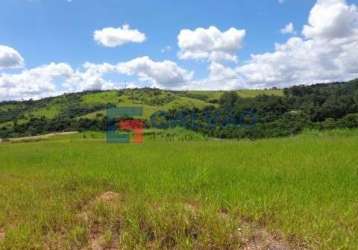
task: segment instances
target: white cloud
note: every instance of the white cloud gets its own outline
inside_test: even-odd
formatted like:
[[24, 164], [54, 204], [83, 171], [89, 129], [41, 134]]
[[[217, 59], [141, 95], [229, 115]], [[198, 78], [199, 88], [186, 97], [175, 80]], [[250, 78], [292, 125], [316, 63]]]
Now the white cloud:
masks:
[[39, 98], [58, 94], [55, 83], [57, 81], [61, 81], [70, 77], [73, 75], [73, 71], [71, 67], [67, 64], [63, 63], [55, 64], [57, 63], [50, 63], [50, 64], [31, 69], [24, 69], [21, 73], [15, 74], [4, 74], [6, 73], [0, 75], [0, 100], [13, 100], [35, 98], [35, 99]]
[[312, 9], [309, 17], [308, 24], [304, 26], [303, 30], [303, 34], [306, 38], [311, 39], [331, 39], [348, 37], [357, 34], [358, 20], [358, 15], [357, 6], [353, 5], [348, 6], [345, 0], [318, 0], [314, 7]]
[[[132, 81], [131, 86], [149, 86], [173, 89], [219, 89], [284, 87], [296, 84], [309, 84], [319, 82], [325, 82], [347, 80], [358, 77], [358, 10], [356, 5], [348, 5], [344, 0], [318, 0], [310, 12], [308, 23], [302, 28], [302, 34], [290, 38], [284, 43], [275, 45], [274, 51], [261, 54], [253, 54], [248, 61], [235, 64], [237, 52], [242, 46], [242, 42], [246, 34], [245, 30], [239, 30], [232, 28], [226, 31], [221, 31], [212, 26], [207, 29], [199, 28], [192, 30], [182, 30], [178, 36], [179, 57], [183, 59], [199, 59], [208, 61], [208, 78], [193, 80], [193, 72], [184, 69], [171, 60], [155, 61], [147, 57], [140, 57], [126, 62], [97, 64], [85, 63], [81, 68], [74, 70], [66, 63], [54, 63], [31, 69], [24, 69], [18, 74], [0, 73], [0, 100], [36, 98], [53, 95], [67, 91], [78, 91], [90, 89], [99, 89], [116, 88], [123, 85], [107, 75], [127, 76], [138, 79]], [[23, 64], [23, 60], [19, 53], [9, 47], [0, 46], [0, 68], [16, 67]], [[286, 31], [295, 30], [292, 23], [292, 30], [289, 24]]]
[[63, 86], [66, 91], [70, 91], [72, 92], [76, 91], [91, 90], [103, 90], [108, 89], [115, 88], [115, 83], [111, 81], [104, 78], [104, 74], [114, 71], [114, 66], [106, 63], [102, 64], [97, 64], [85, 63], [81, 68], [74, 71], [72, 75], [65, 80]]
[[127, 43], [141, 43], [145, 41], [147, 36], [143, 33], [135, 29], [131, 29], [129, 25], [124, 25], [122, 27], [114, 28], [112, 27], [108, 27], [101, 30], [96, 30], [94, 33], [94, 40], [98, 43], [106, 47], [114, 47], [121, 46]]
[[153, 86], [167, 88], [174, 88], [185, 84], [192, 79], [193, 73], [186, 70], [180, 67], [174, 62], [166, 60], [165, 61], [157, 62], [152, 60], [148, 57], [140, 57], [124, 63], [120, 63], [116, 65], [116, 70], [120, 73], [130, 75], [137, 75], [141, 81], [149, 81]]
[[144, 57], [139, 57], [126, 62], [121, 62], [117, 64], [110, 64], [106, 63], [102, 64], [98, 64], [88, 63], [84, 64], [83, 69], [76, 71], [75, 76], [69, 81], [75, 84], [82, 83], [81, 89], [100, 89], [113, 87], [119, 84], [105, 80], [105, 75], [109, 73], [113, 74], [122, 75], [133, 76], [138, 79], [137, 86], [148, 86], [166, 88], [175, 88], [184, 85], [192, 79], [193, 73], [186, 70], [178, 66], [175, 62], [166, 60], [162, 61], [154, 61], [146, 56]]
[[193, 78], [193, 73], [182, 68], [172, 61], [154, 61], [147, 57], [140, 57], [126, 62], [121, 62], [117, 64], [98, 64], [86, 63], [80, 68], [75, 70], [69, 65], [65, 63], [53, 63], [30, 69], [23, 69], [20, 73], [14, 74], [4, 73], [0, 75], [0, 101], [9, 100], [36, 99], [48, 96], [57, 95], [66, 92], [73, 92], [87, 90], [102, 90], [123, 87], [124, 83], [106, 79], [106, 74], [115, 74], [119, 77], [125, 75], [133, 76], [137, 78], [136, 84], [133, 83], [129, 86], [149, 86], [167, 88], [178, 88], [186, 85]]
[[185, 29], [181, 30], [178, 36], [178, 45], [180, 49], [179, 56], [180, 59], [206, 59], [210, 61], [236, 61], [237, 59], [236, 53], [238, 49], [242, 47], [243, 40], [246, 34], [246, 30], [239, 30], [235, 28], [231, 28], [226, 31], [221, 31], [214, 26], [210, 26], [208, 29], [202, 28], [198, 28], [194, 30]]
[[236, 87], [266, 88], [275, 86], [284, 87], [299, 84], [310, 84], [321, 82], [341, 81], [358, 78], [358, 24], [357, 19], [358, 11], [356, 5], [349, 5], [343, 0], [318, 0], [310, 13], [308, 24], [304, 26], [302, 33], [304, 37], [295, 37], [289, 38], [287, 42], [282, 44], [276, 44], [273, 52], [252, 55], [250, 60], [241, 65], [230, 69], [235, 71], [237, 75]]
[[209, 66], [209, 76], [208, 78], [201, 81], [202, 89], [206, 89], [205, 88], [213, 90], [217, 90], [221, 89], [228, 90], [237, 88], [238, 86], [243, 87], [245, 87], [245, 83], [243, 80], [236, 71], [235, 68], [228, 67], [220, 63], [214, 62], [212, 62]]
[[294, 27], [293, 23], [291, 22], [290, 23], [289, 22], [286, 26], [279, 31], [283, 34], [292, 34], [296, 33]]
[[10, 47], [2, 45], [0, 45], [0, 69], [9, 68], [19, 67], [23, 66], [24, 62], [24, 60], [18, 51]]

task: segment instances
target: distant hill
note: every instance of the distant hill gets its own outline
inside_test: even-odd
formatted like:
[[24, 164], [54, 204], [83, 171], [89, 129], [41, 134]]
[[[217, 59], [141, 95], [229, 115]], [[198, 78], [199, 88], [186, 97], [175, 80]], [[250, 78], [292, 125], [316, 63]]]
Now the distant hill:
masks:
[[79, 93], [75, 93], [37, 100], [6, 102], [0, 103], [0, 138], [32, 136], [41, 134], [72, 131], [104, 131], [111, 127], [115, 127], [117, 120], [106, 117], [106, 109], [116, 107], [128, 107], [139, 106], [144, 108], [144, 114], [143, 121], [146, 128], [155, 128], [162, 129], [180, 127], [200, 133], [205, 136], [220, 138], [248, 138], [252, 139], [295, 135], [307, 129], [313, 129], [358, 128], [358, 79], [347, 82], [339, 82], [306, 86], [295, 86], [284, 89], [258, 90], [223, 91], [172, 91], [146, 88], [103, 91], [90, 91]]
[[[18, 124], [25, 123], [34, 118], [41, 118], [52, 119], [59, 117], [68, 116], [72, 118], [85, 118], [92, 119], [105, 114], [105, 111], [108, 106], [114, 107], [129, 106], [142, 106], [144, 110], [145, 119], [155, 112], [161, 110], [165, 111], [170, 109], [181, 108], [202, 108], [209, 105], [216, 105], [220, 97], [225, 91], [173, 91], [145, 88], [141, 89], [133, 89], [100, 91], [90, 91], [78, 93], [74, 93], [38, 100], [22, 101], [0, 102], [0, 128], [12, 126], [15, 121]], [[253, 97], [264, 94], [278, 96], [283, 95], [283, 90], [241, 90], [237, 92], [240, 97]]]

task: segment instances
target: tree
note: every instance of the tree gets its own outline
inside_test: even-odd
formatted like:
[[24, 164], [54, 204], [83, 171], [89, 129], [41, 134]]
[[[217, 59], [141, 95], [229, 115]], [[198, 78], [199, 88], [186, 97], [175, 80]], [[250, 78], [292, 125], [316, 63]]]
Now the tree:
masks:
[[230, 109], [234, 107], [237, 102], [239, 98], [238, 94], [234, 91], [230, 91], [228, 92], [224, 92], [220, 98], [219, 101], [220, 106], [221, 106], [225, 109]]

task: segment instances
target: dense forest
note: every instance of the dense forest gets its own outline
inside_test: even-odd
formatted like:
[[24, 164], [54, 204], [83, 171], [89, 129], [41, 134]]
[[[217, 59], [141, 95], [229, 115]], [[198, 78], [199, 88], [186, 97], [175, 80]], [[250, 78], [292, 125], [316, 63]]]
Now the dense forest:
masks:
[[[283, 95], [271, 95], [261, 94], [251, 97], [241, 97], [236, 91], [224, 92], [219, 97], [210, 99], [206, 96], [201, 94], [167, 91], [164, 96], [160, 90], [152, 89], [140, 89], [135, 93], [145, 93], [154, 96], [147, 103], [159, 106], [158, 110], [144, 119], [147, 128], [166, 128], [180, 126], [212, 137], [225, 138], [261, 138], [294, 135], [305, 129], [317, 129], [350, 128], [358, 127], [358, 79], [353, 81], [290, 87], [283, 90]], [[82, 131], [86, 130], [105, 131], [112, 121], [108, 121], [105, 113], [96, 113], [92, 118], [85, 115], [117, 106], [111, 102], [88, 105], [84, 105], [80, 99], [89, 92], [64, 95], [56, 98], [48, 98], [37, 101], [32, 100], [20, 102], [4, 102], [0, 104], [0, 125], [0, 138], [26, 136], [61, 131]], [[188, 107], [184, 105], [175, 108], [165, 109], [160, 109], [160, 105], [173, 101], [177, 95], [189, 97], [202, 101], [207, 101], [205, 107]], [[54, 100], [59, 103], [67, 103], [66, 108], [61, 108], [58, 114], [51, 117], [30, 115], [26, 120], [24, 115], [37, 108], [53, 105]], [[123, 90], [119, 90], [117, 94], [119, 98], [123, 94]], [[140, 99], [137, 95], [133, 100], [137, 100], [140, 105]]]
[[316, 129], [353, 128], [358, 127], [358, 79], [345, 83], [320, 84], [309, 86], [295, 86], [290, 88], [284, 89], [284, 96], [272, 96], [262, 95], [252, 98], [242, 98], [238, 96], [236, 92], [226, 92], [220, 97], [218, 107], [209, 106], [203, 109], [185, 109], [171, 110], [167, 112], [161, 112], [153, 115], [150, 124], [155, 127], [161, 128], [165, 128], [173, 126], [180, 126], [200, 132], [213, 137], [224, 138], [254, 138], [276, 137], [293, 135], [299, 133], [305, 129]]

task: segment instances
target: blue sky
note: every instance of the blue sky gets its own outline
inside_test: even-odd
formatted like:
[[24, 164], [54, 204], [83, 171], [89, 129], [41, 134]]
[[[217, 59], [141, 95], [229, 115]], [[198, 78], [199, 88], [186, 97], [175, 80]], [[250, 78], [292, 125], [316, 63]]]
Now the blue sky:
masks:
[[[244, 48], [239, 54], [240, 58], [247, 59], [251, 53], [260, 53], [272, 50], [275, 42], [281, 42], [288, 38], [280, 33], [280, 29], [289, 22], [294, 22], [297, 26], [301, 26], [306, 22], [309, 11], [315, 1], [311, 0], [288, 0], [280, 5], [277, 0], [262, 0], [260, 4], [251, 0], [228, 0], [224, 1], [210, 0], [177, 0], [173, 1], [155, 0], [148, 1], [142, 0], [132, 0], [128, 1], [118, 0], [73, 0], [69, 2], [65, 0], [2, 0], [0, 4], [0, 43], [16, 48], [26, 59], [26, 66], [33, 67], [53, 61], [62, 62], [68, 62], [75, 66], [80, 66], [83, 62], [88, 61], [99, 63], [104, 62], [115, 62], [128, 60], [138, 56], [148, 55], [154, 59], [167, 59], [176, 60], [177, 44], [177, 36], [180, 30], [186, 28], [208, 27], [212, 24], [222, 30], [234, 27], [248, 31]], [[142, 45], [130, 44], [112, 49], [107, 49], [97, 45], [92, 38], [94, 30], [106, 27], [117, 27], [126, 23], [148, 35], [148, 41]], [[169, 45], [173, 48], [169, 53], [163, 54], [160, 50]]]
[[[354, 59], [344, 56], [355, 44], [358, 27], [356, 7], [358, 0], [263, 0], [259, 2], [250, 0], [176, 0], [172, 1], [156, 0], [147, 1], [142, 0], [0, 0], [0, 42], [3, 52], [0, 56], [0, 94], [0, 100], [39, 97], [70, 91], [77, 91], [94, 88], [119, 88], [119, 81], [130, 81], [132, 85], [140, 87], [144, 84], [164, 88], [215, 89], [281, 87], [297, 84], [310, 84], [316, 81], [345, 80], [356, 76], [358, 70], [341, 64], [355, 63]], [[206, 47], [202, 43], [192, 44], [191, 35], [182, 36], [182, 46], [179, 45], [178, 36], [182, 30], [191, 30], [194, 38], [201, 39], [208, 31], [208, 39], [214, 36], [221, 49], [220, 53], [228, 53], [238, 59], [215, 59], [207, 57], [199, 58], [193, 55], [183, 59], [179, 56], [180, 51], [192, 53], [195, 46]], [[122, 28], [128, 24], [130, 30], [134, 30], [145, 36], [144, 41], [136, 42], [130, 41], [120, 45], [110, 47], [94, 39], [94, 32], [109, 28]], [[333, 49], [339, 39], [350, 40], [349, 45], [336, 52], [342, 60], [330, 68], [320, 61], [335, 56]], [[302, 47], [321, 50], [320, 44], [331, 44], [312, 56], [308, 62], [302, 62], [299, 54]], [[235, 28], [237, 47], [224, 47], [225, 39], [232, 39], [229, 35], [220, 37], [231, 28]], [[322, 74], [310, 74], [307, 69], [292, 66], [301, 63], [316, 63]], [[45, 70], [44, 83], [39, 84], [36, 79], [31, 78], [32, 74], [41, 75]], [[89, 74], [83, 66], [87, 62], [91, 63], [94, 73]], [[98, 73], [98, 68], [104, 64], [109, 64], [107, 68]], [[290, 23], [294, 26], [283, 32], [282, 29]], [[287, 47], [278, 50], [277, 43]], [[96, 81], [87, 87], [85, 81]], [[210, 54], [213, 47], [203, 49]], [[309, 26], [310, 31], [304, 32], [304, 26]], [[246, 32], [239, 39], [239, 31]], [[216, 29], [209, 32], [209, 26]], [[49, 69], [58, 73], [48, 73]], [[323, 13], [332, 13], [328, 17]], [[259, 55], [256, 59], [250, 55]], [[52, 63], [52, 67], [43, 69]], [[163, 69], [163, 75], [157, 72]], [[86, 71], [91, 78], [86, 78]], [[310, 41], [315, 44], [310, 47]], [[330, 74], [326, 73], [329, 68]]]

